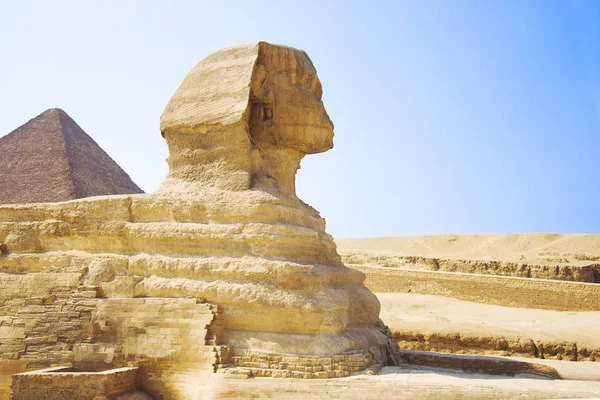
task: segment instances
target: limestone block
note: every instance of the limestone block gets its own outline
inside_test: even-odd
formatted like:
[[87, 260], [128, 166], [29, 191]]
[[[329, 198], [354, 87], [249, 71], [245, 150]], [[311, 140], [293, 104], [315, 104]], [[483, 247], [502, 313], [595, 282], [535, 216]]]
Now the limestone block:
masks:
[[37, 252], [41, 250], [41, 244], [37, 234], [32, 230], [25, 230], [24, 232], [12, 233], [7, 235], [4, 241], [6, 248], [6, 252], [25, 253], [30, 253]]
[[86, 279], [86, 283], [91, 284], [98, 284], [104, 282], [108, 282], [112, 281], [115, 277], [115, 272], [113, 267], [110, 261], [105, 259], [94, 259], [89, 263]]
[[20, 327], [19, 327], [0, 326], [0, 338], [5, 339], [25, 339], [25, 329]]

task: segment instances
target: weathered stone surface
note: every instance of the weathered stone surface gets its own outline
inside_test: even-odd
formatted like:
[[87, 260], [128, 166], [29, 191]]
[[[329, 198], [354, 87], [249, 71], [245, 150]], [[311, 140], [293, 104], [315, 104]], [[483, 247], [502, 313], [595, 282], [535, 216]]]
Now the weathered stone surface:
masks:
[[600, 285], [594, 283], [574, 282], [541, 279], [523, 278], [500, 276], [403, 269], [349, 264], [350, 267], [362, 272], [366, 275], [366, 284], [373, 292], [387, 292], [429, 294], [455, 298], [468, 301], [517, 307], [535, 308], [566, 311], [600, 311]]
[[[389, 326], [402, 350], [414, 350], [464, 354], [497, 355], [515, 357], [534, 357], [540, 359], [557, 359], [579, 361], [600, 361], [600, 311], [591, 311], [567, 312], [526, 308], [517, 308], [467, 302], [446, 297], [408, 293], [376, 293], [382, 304], [381, 316]], [[600, 364], [595, 369], [600, 373]]]
[[336, 239], [339, 253], [346, 264], [360, 264], [394, 268], [522, 277], [528, 278], [600, 283], [600, 252], [600, 235], [590, 234], [527, 233], [525, 234], [486, 234], [436, 235], [348, 239]]
[[40, 242], [35, 232], [31, 230], [24, 230], [26, 231], [17, 232], [6, 235], [4, 242], [5, 248], [5, 252], [24, 253], [30, 253], [39, 252], [41, 248]]
[[342, 255], [342, 260], [347, 264], [371, 265], [392, 268], [397, 268], [428, 271], [438, 271], [519, 277], [526, 278], [560, 280], [582, 282], [599, 283], [597, 273], [600, 269], [600, 265], [596, 262], [590, 263], [581, 263], [577, 265], [568, 265], [557, 263], [540, 262], [534, 263], [487, 260], [442, 259], [417, 256], [387, 255], [383, 254], [370, 254], [349, 252]]
[[[188, 320], [202, 316], [172, 317], [182, 310], [179, 302], [166, 326], [148, 327], [150, 311], [135, 304], [136, 299], [192, 298], [219, 305], [219, 321], [215, 327], [199, 328], [212, 349], [210, 366], [225, 367], [230, 363], [262, 370], [284, 370], [315, 378], [344, 375], [384, 361], [387, 338], [376, 328], [380, 307], [377, 299], [363, 284], [364, 274], [344, 266], [318, 212], [298, 199], [295, 192], [295, 174], [304, 155], [328, 150], [333, 144], [333, 126], [321, 102], [321, 86], [312, 63], [304, 51], [262, 42], [219, 51], [199, 63], [186, 78], [169, 103], [161, 119], [161, 131], [169, 147], [169, 175], [155, 194], [90, 198], [63, 203], [0, 206], [0, 237], [8, 249], [0, 258], [0, 278], [7, 282], [0, 295], [5, 305], [17, 300], [23, 306], [25, 293], [35, 292], [39, 300], [30, 306], [34, 321], [24, 322], [23, 309], [4, 309], [3, 314], [11, 318], [10, 326], [33, 326], [40, 331], [29, 332], [27, 349], [19, 348], [18, 337], [14, 354], [26, 354], [48, 364], [66, 360], [119, 366], [136, 358], [159, 361], [144, 365], [144, 378], [152, 390], [169, 390], [156, 388], [152, 382], [166, 379], [160, 369], [183, 370], [204, 361], [202, 349], [186, 348], [189, 343], [172, 339], [195, 333]], [[58, 336], [49, 354], [42, 347], [30, 354], [30, 346], [48, 341], [56, 325], [71, 328]], [[13, 236], [26, 234], [37, 240], [38, 246], [14, 246]], [[57, 284], [51, 279], [37, 287], [40, 276], [70, 277], [69, 284]], [[38, 323], [54, 315], [56, 321]], [[215, 329], [223, 332], [207, 339]]]
[[137, 376], [137, 368], [123, 368], [93, 373], [76, 372], [67, 367], [61, 367], [22, 373], [13, 375], [11, 400], [30, 400], [34, 399], [53, 400], [75, 399], [80, 400], [104, 400], [113, 399], [118, 396], [135, 391], [138, 387]]
[[[239, 191], [253, 189], [257, 192], [266, 192], [278, 197], [284, 196], [295, 200], [295, 174], [304, 155], [326, 151], [333, 146], [333, 126], [321, 102], [322, 89], [314, 67], [306, 53], [289, 47], [272, 45], [262, 42], [219, 51], [203, 60], [189, 73], [168, 104], [161, 118], [161, 131], [169, 146], [170, 153], [169, 160], [170, 172], [159, 193], [178, 191], [185, 187], [193, 193], [199, 189], [204, 192], [211, 188]], [[257, 200], [265, 204], [274, 200], [266, 197]], [[315, 213], [300, 212], [314, 217]], [[290, 203], [291, 207], [298, 208], [298, 204]], [[238, 201], [246, 197], [242, 194]]]

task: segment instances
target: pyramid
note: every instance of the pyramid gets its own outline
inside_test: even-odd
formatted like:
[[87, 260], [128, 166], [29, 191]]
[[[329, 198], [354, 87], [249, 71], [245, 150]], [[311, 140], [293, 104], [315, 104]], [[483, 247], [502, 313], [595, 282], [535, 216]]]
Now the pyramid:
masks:
[[93, 139], [63, 110], [55, 108], [46, 111], [0, 139], [0, 204], [23, 203], [56, 202], [101, 195], [144, 193], [107, 153], [103, 151]]

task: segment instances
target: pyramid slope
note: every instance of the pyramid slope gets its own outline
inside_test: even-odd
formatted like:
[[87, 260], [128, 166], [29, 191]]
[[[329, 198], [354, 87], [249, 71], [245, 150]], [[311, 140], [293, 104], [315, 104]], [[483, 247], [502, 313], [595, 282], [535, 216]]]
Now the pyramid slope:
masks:
[[133, 183], [129, 177], [66, 113], [59, 109], [49, 109], [7, 135], [0, 139], [0, 204], [50, 202], [56, 202], [91, 196], [115, 194], [142, 193], [138, 186]]
[[127, 173], [88, 135], [83, 131], [75, 121], [62, 110], [58, 110], [59, 119], [65, 142], [66, 153], [70, 166], [71, 176], [75, 192], [75, 198], [81, 198], [102, 195], [141, 193], [144, 192], [132, 181]]
[[0, 203], [54, 202], [75, 199], [75, 191], [70, 178], [70, 167], [65, 154], [64, 142], [56, 110], [48, 110], [27, 123], [0, 139]]

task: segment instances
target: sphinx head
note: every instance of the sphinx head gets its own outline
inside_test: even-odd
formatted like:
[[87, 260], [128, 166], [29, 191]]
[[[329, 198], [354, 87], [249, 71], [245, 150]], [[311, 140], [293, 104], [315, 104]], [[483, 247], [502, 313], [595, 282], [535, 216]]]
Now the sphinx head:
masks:
[[254, 143], [259, 144], [266, 143], [300, 151], [305, 154], [318, 153], [330, 149], [333, 145], [333, 126], [323, 106], [322, 98], [322, 87], [310, 58], [305, 52], [288, 47], [263, 44], [253, 72], [250, 100], [252, 107], [250, 117], [250, 135]]
[[169, 160], [170, 172], [166, 183], [191, 182], [201, 187], [210, 186], [234, 190], [243, 190], [255, 187], [276, 190], [287, 195], [295, 195], [295, 175], [303, 155], [326, 151], [333, 147], [333, 126], [321, 102], [322, 89], [313, 64], [305, 52], [293, 48], [261, 42], [219, 51], [202, 60], [187, 76], [170, 101], [161, 118], [161, 131], [169, 146]]

